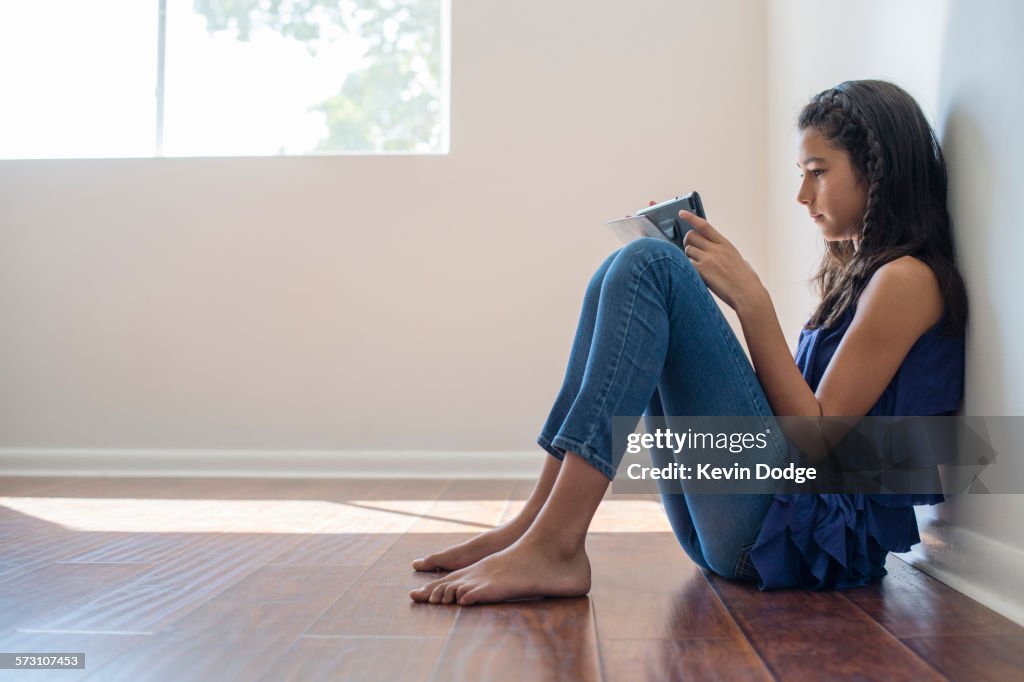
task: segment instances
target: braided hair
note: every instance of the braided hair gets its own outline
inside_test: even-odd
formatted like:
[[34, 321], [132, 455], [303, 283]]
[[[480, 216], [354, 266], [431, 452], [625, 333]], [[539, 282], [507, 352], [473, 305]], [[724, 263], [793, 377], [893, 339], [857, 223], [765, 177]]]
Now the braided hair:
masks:
[[907, 92], [892, 83], [876, 80], [845, 81], [812, 97], [798, 117], [797, 129], [815, 128], [833, 148], [847, 152], [855, 175], [868, 194], [858, 230], [859, 244], [855, 251], [852, 240], [825, 241], [825, 254], [814, 277], [821, 298], [807, 325], [808, 329], [833, 327], [857, 300], [873, 274], [886, 263], [909, 254], [928, 264], [937, 276], [946, 306], [946, 321], [941, 331], [948, 335], [963, 335], [966, 325], [967, 301], [964, 283], [956, 267], [951, 218], [947, 206], [947, 172], [941, 148], [935, 134], [916, 101]]

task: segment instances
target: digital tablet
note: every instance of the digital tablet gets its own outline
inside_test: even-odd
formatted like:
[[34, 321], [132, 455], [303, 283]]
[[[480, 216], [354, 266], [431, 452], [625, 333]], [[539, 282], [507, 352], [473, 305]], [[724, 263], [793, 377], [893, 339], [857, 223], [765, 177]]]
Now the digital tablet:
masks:
[[684, 209], [692, 212], [702, 218], [707, 218], [698, 192], [694, 191], [639, 210], [633, 216], [605, 222], [624, 244], [642, 237], [652, 237], [669, 241], [682, 248], [684, 235], [693, 228], [679, 216], [679, 211]]

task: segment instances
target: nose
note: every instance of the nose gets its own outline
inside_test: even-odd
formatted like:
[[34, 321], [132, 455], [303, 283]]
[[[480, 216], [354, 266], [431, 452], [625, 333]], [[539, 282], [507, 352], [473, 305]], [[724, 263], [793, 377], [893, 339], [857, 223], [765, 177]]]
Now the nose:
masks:
[[813, 197], [809, 184], [807, 175], [805, 174], [800, 186], [796, 199], [798, 203], [809, 206]]

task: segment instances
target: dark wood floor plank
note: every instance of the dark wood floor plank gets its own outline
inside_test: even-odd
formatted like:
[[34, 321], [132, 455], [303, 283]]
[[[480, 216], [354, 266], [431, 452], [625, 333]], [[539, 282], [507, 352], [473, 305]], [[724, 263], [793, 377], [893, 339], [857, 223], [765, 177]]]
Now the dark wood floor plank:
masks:
[[516, 479], [510, 495], [510, 500], [524, 500], [528, 499], [536, 484], [536, 479]]
[[709, 576], [708, 580], [774, 675], [784, 680], [812, 680], [879, 679], [917, 681], [943, 679], [938, 673], [876, 622], [836, 591], [816, 592], [797, 590], [758, 591], [754, 585]]
[[306, 628], [357, 578], [362, 569], [354, 567], [319, 566], [264, 566], [222, 593], [127, 651], [107, 665], [96, 670], [88, 679], [132, 682], [136, 680], [227, 679], [249, 680], [257, 678], [290, 647]]
[[864, 588], [842, 592], [846, 597], [899, 638], [959, 635], [974, 636], [1021, 634], [1020, 626], [895, 557], [890, 556], [886, 564], [888, 574], [882, 580]]
[[510, 492], [508, 502], [499, 520], [499, 524], [509, 521], [515, 517], [522, 508], [532, 492], [536, 482], [535, 480], [516, 480]]
[[587, 549], [591, 561], [593, 586], [591, 590], [597, 622], [597, 630], [602, 640], [623, 639], [682, 639], [703, 638], [734, 639], [742, 636], [732, 619], [695, 564], [688, 558], [671, 533], [598, 533], [588, 536]]
[[[254, 481], [225, 482], [214, 479], [173, 479], [96, 477], [62, 482], [59, 495], [21, 496], [18, 500], [8, 499], [6, 513], [0, 521], [0, 582], [35, 570], [52, 562], [69, 561], [81, 562], [108, 561], [156, 562], [167, 559], [190, 542], [186, 536], [153, 536], [144, 531], [157, 533], [187, 526], [193, 533], [204, 530], [218, 530], [223, 519], [216, 514], [216, 500], [207, 500], [213, 489], [243, 490], [260, 484]], [[184, 508], [175, 501], [193, 497], [199, 499]], [[202, 520], [200, 526], [188, 519]]]
[[82, 565], [50, 564], [38, 570], [0, 584], [0, 630], [26, 626], [59, 610], [86, 604], [98, 594], [106, 592], [130, 581], [141, 573], [153, 567], [147, 564], [94, 564]]
[[427, 680], [445, 641], [444, 637], [307, 637], [300, 638], [257, 682], [308, 682], [318, 680], [386, 681], [417, 682]]
[[[432, 482], [416, 481], [400, 486], [388, 481], [379, 482], [379, 487], [363, 489], [358, 497], [320, 494], [315, 497], [330, 503], [336, 511], [335, 515], [317, 531], [273, 559], [272, 563], [293, 565], [330, 564], [342, 566], [368, 566], [373, 564], [400, 536], [418, 523], [437, 502], [437, 498], [453, 484], [437, 480]], [[389, 493], [396, 493], [392, 498]]]
[[458, 500], [463, 501], [488, 501], [507, 502], [522, 482], [515, 479], [485, 479], [461, 478], [459, 479], [451, 479], [437, 500], [442, 501]]
[[276, 565], [303, 565], [368, 566], [375, 562], [399, 537], [397, 533], [379, 532], [347, 532], [335, 527], [329, 527], [304, 539], [298, 544], [283, 551], [270, 562]]
[[82, 477], [72, 476], [0, 476], [0, 497], [13, 496], [45, 496], [57, 492], [66, 484], [70, 483], [74, 484], [82, 480]]
[[905, 644], [951, 680], [967, 682], [1002, 682], [1024, 679], [1024, 635], [1008, 636], [963, 636], [917, 637], [904, 639]]
[[699, 569], [685, 554], [672, 533], [614, 533], [590, 535], [587, 542], [593, 573], [592, 597], [606, 680], [719, 679], [771, 680], [771, 675]]
[[382, 492], [388, 491], [390, 487], [388, 480], [359, 478], [353, 479], [319, 478], [303, 478], [285, 479], [265, 478], [260, 480], [259, 488], [245, 487], [237, 496], [252, 499], [282, 499], [283, 491], [289, 499], [321, 500], [330, 502], [370, 498]]
[[[242, 536], [212, 536], [206, 541], [189, 548], [166, 563], [152, 567], [113, 589], [108, 590], [84, 605], [73, 605], [57, 610], [43, 618], [31, 621], [21, 629], [39, 631], [66, 632], [153, 633], [227, 589], [266, 563], [269, 558], [279, 553], [287, 543], [296, 541], [297, 537], [258, 534]], [[70, 566], [90, 566], [96, 564], [66, 564]]]
[[45, 680], [51, 682], [75, 681], [84, 679], [131, 647], [146, 639], [146, 635], [83, 634], [75, 633], [55, 635], [50, 633], [28, 633], [16, 631], [0, 632], [0, 651], [6, 652], [39, 653], [85, 653], [85, 668], [81, 670], [75, 669], [67, 669], [56, 671], [34, 670], [0, 670], [0, 682], [23, 682], [35, 680]]
[[110, 532], [96, 532], [74, 531], [43, 524], [35, 533], [20, 537], [9, 538], [0, 544], [0, 588], [7, 582], [32, 573], [51, 564], [86, 552], [122, 537], [121, 534]]
[[443, 479], [380, 479], [377, 486], [367, 491], [365, 499], [378, 500], [436, 500], [451, 485], [451, 481]]
[[92, 477], [62, 478], [59, 486], [46, 490], [44, 494], [33, 494], [29, 496], [40, 497], [133, 499], [192, 499], [196, 497], [205, 497], [211, 488], [222, 489], [250, 485], [258, 479], [238, 479], [171, 477], [98, 476]]
[[469, 533], [478, 534], [498, 526], [508, 504], [515, 482], [511, 480], [485, 480], [461, 479], [452, 481], [442, 494], [409, 529], [409, 533]]
[[62, 559], [59, 563], [146, 563], [157, 564], [169, 561], [183, 552], [189, 547], [202, 542], [209, 534], [192, 532], [133, 532], [118, 534], [109, 541], [73, 556]]
[[[367, 489], [368, 481], [292, 480], [257, 479], [243, 480], [206, 478], [176, 481], [171, 485], [160, 481], [153, 496], [136, 505], [135, 522], [148, 531], [127, 533], [91, 550], [62, 560], [69, 562], [115, 562], [138, 561], [158, 563], [169, 559], [192, 545], [202, 541], [212, 532], [238, 532], [243, 522], [261, 518], [263, 525], [249, 530], [267, 531], [309, 532], [332, 521], [337, 515], [329, 498], [341, 495], [347, 496]], [[98, 481], [74, 490], [89, 495], [118, 494], [116, 480], [108, 488]], [[131, 495], [145, 495], [146, 491], [140, 481], [131, 481]], [[294, 519], [302, 519], [302, 527], [297, 527]], [[276, 502], [274, 512], [268, 502]]]
[[338, 510], [338, 515], [316, 533], [274, 559], [273, 563], [292, 564], [331, 564], [353, 566], [371, 566], [403, 534], [416, 524], [446, 490], [453, 486], [450, 481], [435, 479], [401, 479], [397, 480], [375, 480], [373, 486], [363, 485], [357, 496], [328, 495], [317, 498], [332, 501]]
[[61, 679], [320, 679], [600, 679], [782, 679], [1015, 680], [1024, 668], [1024, 629], [892, 557], [886, 579], [866, 588], [838, 592], [758, 591], [752, 586], [702, 575], [678, 545], [656, 498], [607, 494], [587, 538], [594, 584], [588, 597], [466, 607], [413, 603], [407, 592], [443, 574], [414, 573], [412, 559], [463, 541], [514, 516], [534, 482], [507, 480], [169, 479], [137, 478], [51, 479], [0, 476], [0, 650], [86, 651], [87, 671], [61, 673]]
[[436, 549], [471, 538], [473, 534], [434, 533], [428, 534], [407, 533], [394, 542], [323, 615], [306, 633], [313, 635], [362, 635], [432, 637], [445, 637], [453, 624], [456, 607], [439, 608], [435, 605], [413, 602], [407, 593], [442, 575], [412, 571], [411, 564], [412, 560]]
[[431, 677], [435, 682], [491, 680], [498, 682], [505, 680], [570, 680], [584, 682], [601, 680], [598, 650], [590, 599], [586, 596], [572, 599], [545, 599], [460, 608], [447, 605], [426, 605], [436, 609], [457, 609], [456, 621]]
[[606, 682], [655, 682], [691, 680], [738, 680], [771, 681], [772, 676], [746, 640], [723, 639], [629, 640], [625, 639], [605, 640], [601, 639], [601, 649]]
[[[371, 564], [353, 587], [309, 630], [310, 634], [329, 635], [445, 636], [453, 620], [452, 609], [437, 609], [434, 605], [414, 603], [408, 596], [409, 591], [436, 578], [440, 574], [418, 573], [411, 568], [412, 559], [437, 551], [471, 538], [480, 532], [496, 525], [514, 486], [514, 481], [454, 480], [440, 487], [418, 483], [413, 487], [422, 495], [411, 500], [430, 502], [414, 510], [420, 517]], [[397, 494], [394, 499], [401, 500], [403, 495]], [[449, 532], [454, 529], [471, 532]]]

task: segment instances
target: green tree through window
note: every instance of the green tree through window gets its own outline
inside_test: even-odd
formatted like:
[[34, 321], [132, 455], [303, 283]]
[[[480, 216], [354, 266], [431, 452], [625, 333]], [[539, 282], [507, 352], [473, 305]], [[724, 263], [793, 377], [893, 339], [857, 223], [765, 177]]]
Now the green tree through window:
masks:
[[323, 112], [327, 126], [326, 134], [311, 152], [442, 152], [443, 120], [441, 75], [442, 71], [441, 0], [194, 0], [194, 10], [204, 18], [209, 32], [233, 31], [238, 41], [247, 41], [252, 30], [259, 26], [270, 28], [283, 36], [300, 41], [313, 56], [325, 40], [323, 27], [333, 25], [342, 29], [342, 35], [361, 38], [369, 44], [359, 68], [348, 75], [335, 94], [311, 106], [311, 110]]

